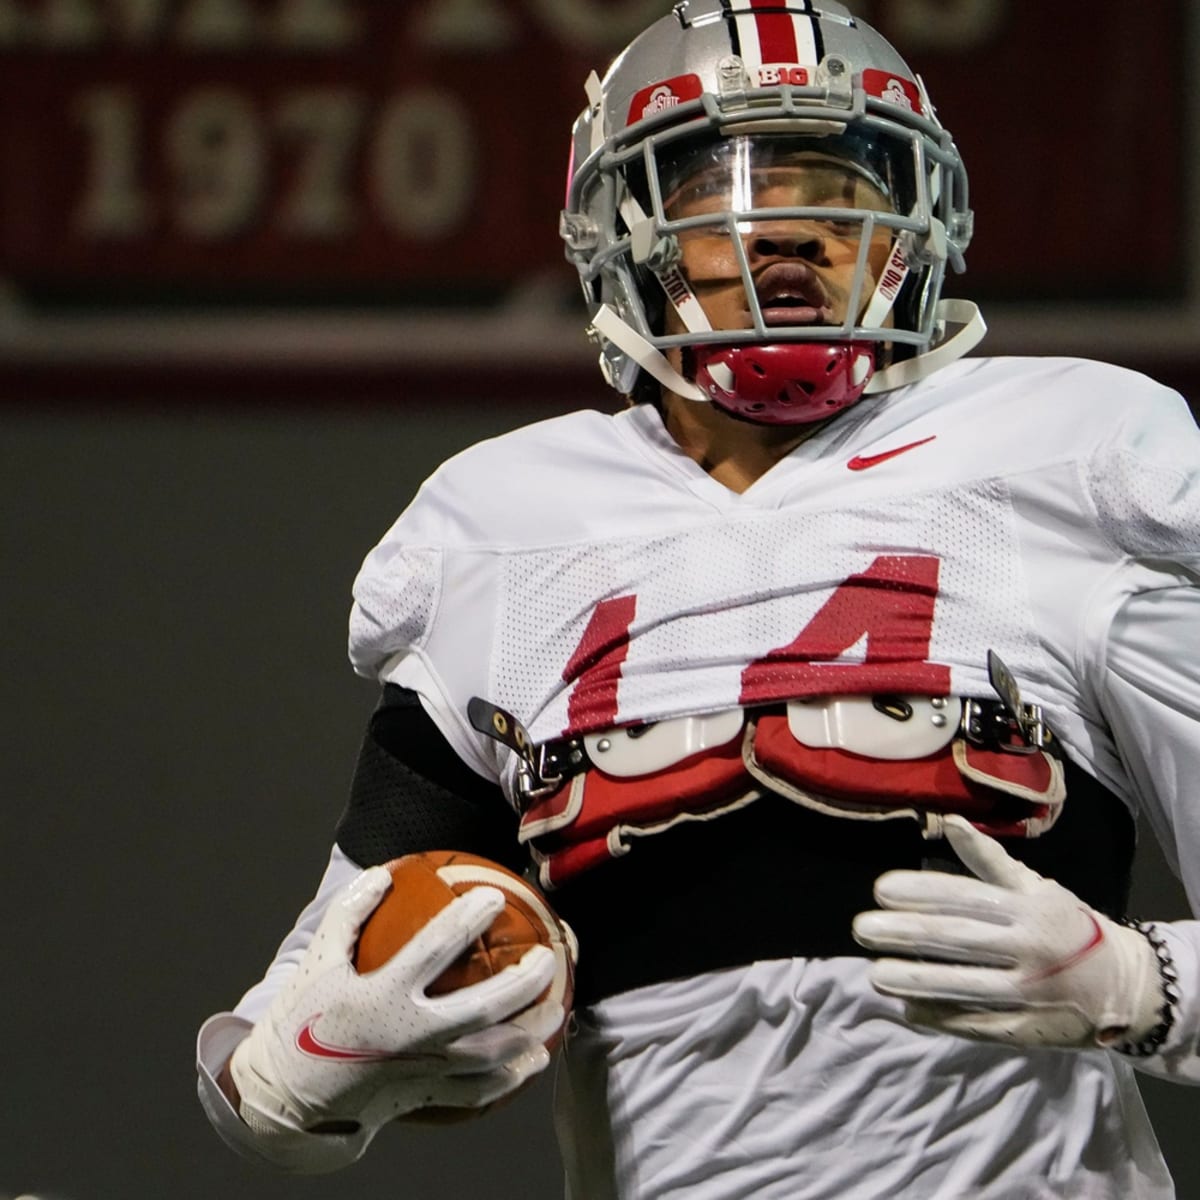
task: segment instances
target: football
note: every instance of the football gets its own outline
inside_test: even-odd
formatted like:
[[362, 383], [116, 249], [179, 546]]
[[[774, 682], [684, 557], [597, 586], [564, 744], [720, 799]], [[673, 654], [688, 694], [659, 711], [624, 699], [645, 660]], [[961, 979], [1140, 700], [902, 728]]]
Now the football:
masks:
[[[486, 884], [502, 890], [507, 903], [488, 930], [426, 988], [429, 994], [440, 995], [490, 977], [519, 960], [534, 944], [549, 946], [558, 961], [555, 978], [539, 1000], [552, 996], [561, 1002], [565, 1013], [569, 1013], [573, 997], [573, 971], [577, 953], [572, 932], [557, 919], [542, 893], [515, 873], [488, 859], [458, 851], [432, 851], [407, 855], [386, 864], [394, 884], [361, 929], [354, 960], [355, 969], [364, 974], [381, 966], [438, 912], [470, 888]], [[546, 1045], [552, 1051], [562, 1038], [561, 1028]]]

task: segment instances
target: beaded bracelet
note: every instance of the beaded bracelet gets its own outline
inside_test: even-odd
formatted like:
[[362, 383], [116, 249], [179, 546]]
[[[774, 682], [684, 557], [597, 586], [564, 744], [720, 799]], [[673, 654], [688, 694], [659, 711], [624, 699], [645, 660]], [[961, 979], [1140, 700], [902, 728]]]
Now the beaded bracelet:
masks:
[[1165, 938], [1160, 934], [1154, 924], [1124, 917], [1121, 924], [1142, 934], [1150, 944], [1156, 957], [1164, 1003], [1160, 1011], [1160, 1021], [1145, 1037], [1136, 1043], [1126, 1042], [1114, 1047], [1119, 1053], [1136, 1057], [1147, 1057], [1153, 1054], [1165, 1044], [1176, 1019], [1176, 1006], [1179, 1001], [1178, 974]]

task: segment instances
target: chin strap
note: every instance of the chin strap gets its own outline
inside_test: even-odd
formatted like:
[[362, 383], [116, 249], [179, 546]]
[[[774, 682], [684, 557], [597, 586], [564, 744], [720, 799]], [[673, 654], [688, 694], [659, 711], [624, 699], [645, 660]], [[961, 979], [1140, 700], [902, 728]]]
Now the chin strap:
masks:
[[939, 302], [936, 311], [939, 329], [950, 323], [961, 326], [959, 330], [927, 352], [877, 371], [865, 389], [864, 394], [878, 394], [914, 383], [966, 355], [980, 343], [987, 331], [986, 323], [979, 308], [974, 302], [963, 300], [944, 300]]
[[651, 343], [619, 317], [609, 305], [601, 305], [592, 320], [592, 328], [670, 391], [686, 399], [707, 403], [710, 398], [694, 384], [687, 380], [674, 369], [664, 355]]
[[[974, 302], [954, 299], [940, 301], [936, 310], [939, 328], [951, 324], [961, 326], [958, 331], [927, 352], [877, 371], [864, 390], [864, 394], [878, 394], [914, 383], [967, 354], [979, 344], [988, 329], [978, 306]], [[592, 320], [593, 329], [670, 391], [688, 400], [706, 403], [711, 400], [706, 393], [675, 370], [662, 352], [628, 324], [608, 305], [601, 305]]]

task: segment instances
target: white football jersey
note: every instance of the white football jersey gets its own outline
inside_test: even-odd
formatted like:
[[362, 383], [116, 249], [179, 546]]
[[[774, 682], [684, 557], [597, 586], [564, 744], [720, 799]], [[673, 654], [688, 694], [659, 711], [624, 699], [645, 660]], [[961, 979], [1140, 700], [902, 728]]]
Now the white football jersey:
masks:
[[[1136, 811], [1144, 809], [1196, 905], [1200, 898], [1200, 807], [1189, 790], [1200, 769], [1200, 436], [1181, 398], [1143, 377], [1098, 363], [1063, 359], [963, 360], [906, 389], [864, 401], [812, 437], [740, 495], [716, 482], [675, 444], [653, 408], [573, 413], [476, 446], [441, 467], [366, 561], [355, 588], [350, 654], [359, 673], [414, 689], [461, 757], [513, 793], [516, 756], [472, 729], [465, 716], [470, 697], [482, 696], [519, 717], [535, 740], [815, 695], [888, 691], [988, 696], [987, 651], [997, 652], [1073, 758]], [[565, 1059], [559, 1103], [574, 1110], [563, 1144], [575, 1200], [677, 1195], [702, 1198], [844, 1196], [869, 1179], [872, 1195], [1162, 1197], [1173, 1194], [1125, 1061], [1106, 1053], [1015, 1053], [913, 1031], [865, 983], [865, 960], [796, 960], [645, 987], [601, 1002], [585, 1014]], [[1168, 928], [1188, 996], [1169, 1047], [1147, 1069], [1200, 1081], [1200, 926], [1181, 921]], [[757, 1087], [789, 1089], [787, 1104], [751, 1101], [736, 1077], [746, 1062], [775, 1061], [783, 1042], [804, 1052]], [[959, 1106], [943, 1116], [944, 1157], [897, 1151], [924, 1142], [950, 1076]], [[723, 1055], [692, 1041], [697, 1008], [721, 1014]], [[814, 1169], [799, 1173], [779, 1156], [784, 1145], [802, 1146]], [[1019, 1144], [1027, 1149], [987, 1185], [972, 1189]], [[867, 1134], [875, 1108], [891, 1135]], [[865, 1131], [847, 1156], [847, 1122]], [[995, 1119], [1000, 1096], [1012, 1111]]]
[[[480, 696], [518, 716], [537, 740], [823, 695], [884, 692], [991, 696], [986, 653], [996, 651], [1075, 760], [1150, 822], [1197, 908], [1200, 884], [1200, 538], [1200, 436], [1181, 398], [1141, 376], [1097, 363], [1064, 359], [968, 359], [889, 395], [867, 398], [806, 441], [741, 495], [730, 492], [681, 451], [649, 406], [607, 416], [590, 410], [539, 423], [468, 449], [439, 468], [362, 566], [351, 619], [350, 656], [360, 674], [413, 689], [460, 757], [514, 796], [516, 756], [469, 724], [467, 703]], [[685, 1195], [691, 1200], [809, 1200], [882, 1195], [929, 1200], [1064, 1198], [1165, 1200], [1174, 1193], [1137, 1094], [1129, 1061], [1108, 1052], [1013, 1051], [916, 1030], [866, 982], [866, 958], [772, 960], [619, 993], [582, 1012], [559, 1069], [563, 1146], [571, 1200], [632, 1200]], [[294, 967], [332, 893], [355, 869], [336, 848], [327, 878], [263, 981], [201, 1037], [202, 1090], [214, 1121], [232, 1141], [245, 1136], [209, 1076]], [[1185, 996], [1169, 1044], [1145, 1068], [1200, 1083], [1200, 925], [1164, 925]]]
[[[356, 583], [349, 653], [359, 673], [413, 688], [461, 756], [482, 774], [512, 783], [511, 753], [471, 729], [465, 716], [470, 697], [481, 696], [517, 715], [538, 742], [564, 734], [816, 694], [920, 691], [990, 696], [986, 651], [995, 650], [1076, 760], [1130, 805], [1175, 809], [1177, 772], [1140, 781], [1115, 744], [1108, 673], [1114, 633], [1129, 602], [1191, 588], [1200, 569], [1200, 437], [1180, 397], [1131, 372], [1081, 360], [981, 359], [960, 362], [909, 388], [865, 401], [811, 438], [741, 495], [726, 489], [683, 453], [648, 406], [608, 416], [590, 410], [547, 421], [476, 446], [443, 464], [368, 558]], [[1136, 640], [1196, 692], [1200, 653], [1196, 637], [1154, 643], [1154, 626], [1141, 625]], [[1182, 629], [1160, 622], [1164, 637]]]

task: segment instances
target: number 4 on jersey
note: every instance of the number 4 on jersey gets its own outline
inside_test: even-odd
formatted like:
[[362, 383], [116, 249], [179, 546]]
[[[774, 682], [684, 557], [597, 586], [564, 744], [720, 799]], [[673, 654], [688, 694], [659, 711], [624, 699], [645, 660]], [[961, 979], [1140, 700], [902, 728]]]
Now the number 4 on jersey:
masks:
[[[947, 666], [927, 662], [938, 590], [939, 560], [932, 556], [878, 556], [864, 572], [850, 576], [836, 590], [792, 642], [773, 650], [743, 671], [740, 704], [753, 705], [806, 696], [856, 693], [907, 692], [937, 695], [949, 692], [950, 672]], [[865, 641], [860, 662], [837, 662], [848, 650]]]
[[[939, 560], [931, 555], [880, 555], [864, 570], [841, 583], [792, 642], [773, 650], [743, 670], [738, 703], [747, 706], [822, 694], [900, 692], [940, 695], [949, 692], [950, 672], [948, 666], [927, 662], [938, 590]], [[562, 677], [575, 683], [568, 701], [568, 729], [574, 732], [607, 728], [617, 723], [619, 681], [630, 644], [630, 629], [636, 613], [637, 597], [630, 595], [598, 603]], [[861, 661], [837, 661], [862, 642]]]

